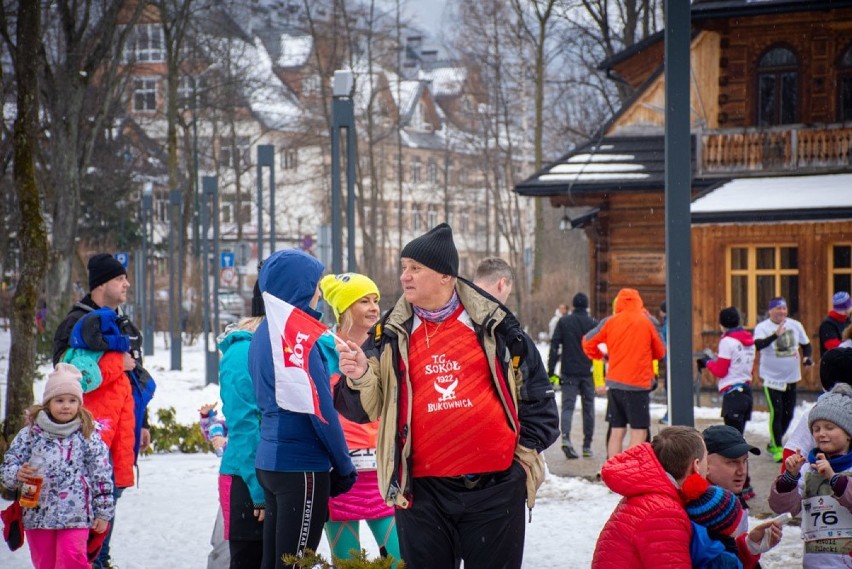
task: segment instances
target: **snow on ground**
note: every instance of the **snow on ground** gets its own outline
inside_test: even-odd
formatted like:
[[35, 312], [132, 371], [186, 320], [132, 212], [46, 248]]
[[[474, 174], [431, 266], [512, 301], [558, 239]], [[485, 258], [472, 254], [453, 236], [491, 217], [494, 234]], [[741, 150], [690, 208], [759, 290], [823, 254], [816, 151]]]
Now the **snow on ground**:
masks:
[[[122, 569], [204, 568], [210, 547], [209, 541], [218, 508], [216, 483], [218, 460], [213, 453], [189, 455], [174, 453], [140, 457], [138, 487], [126, 491], [118, 503], [116, 528], [113, 537], [113, 558]], [[526, 535], [524, 567], [532, 569], [589, 567], [599, 531], [620, 499], [603, 485], [579, 479], [551, 475], [541, 488]], [[197, 409], [201, 404], [218, 400], [218, 385], [204, 385], [204, 353], [201, 345], [186, 347], [183, 352], [183, 371], [169, 371], [170, 356], [159, 335], [154, 355], [145, 362], [158, 384], [157, 394], [151, 404], [152, 413], [160, 408], [175, 407], [178, 422], [187, 423], [197, 420]], [[799, 527], [786, 527], [781, 545], [763, 556], [762, 565], [765, 569], [796, 567], [801, 564], [801, 543]], [[13, 553], [0, 543], [0, 567], [7, 569], [23, 569], [31, 566], [27, 546]], [[6, 374], [9, 346], [9, 332], [0, 332], [0, 396], [5, 400]], [[749, 431], [766, 432], [769, 414], [757, 412], [749, 424]], [[378, 555], [378, 547], [367, 529], [362, 527], [363, 545], [371, 556]], [[695, 408], [696, 417], [718, 417], [718, 408]], [[661, 417], [665, 409], [661, 404], [651, 407], [654, 417]], [[318, 551], [329, 557], [328, 541], [324, 537]], [[34, 386], [35, 397], [39, 399], [44, 388], [44, 380]], [[9, 503], [0, 499], [0, 509]]]

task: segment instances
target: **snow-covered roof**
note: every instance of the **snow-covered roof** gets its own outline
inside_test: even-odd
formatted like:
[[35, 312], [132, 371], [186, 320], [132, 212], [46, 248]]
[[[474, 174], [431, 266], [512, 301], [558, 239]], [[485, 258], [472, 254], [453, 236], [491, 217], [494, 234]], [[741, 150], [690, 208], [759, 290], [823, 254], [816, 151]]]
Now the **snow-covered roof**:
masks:
[[421, 80], [410, 80], [400, 79], [395, 73], [387, 73], [388, 85], [389, 89], [401, 116], [407, 116], [410, 112], [417, 101], [422, 85]]
[[242, 70], [246, 79], [243, 83], [244, 94], [254, 115], [268, 127], [277, 130], [286, 130], [297, 125], [302, 113], [300, 106], [273, 71], [272, 61], [262, 42], [259, 38], [254, 38], [254, 44], [246, 44], [244, 49], [235, 54], [235, 65]]
[[431, 92], [437, 98], [447, 96], [455, 96], [460, 94], [467, 76], [467, 71], [464, 67], [456, 66], [450, 66], [446, 67], [439, 67], [428, 70], [419, 70], [419, 78], [431, 82]]
[[514, 188], [522, 195], [552, 196], [570, 192], [584, 192], [615, 191], [637, 188], [662, 188], [664, 181], [664, 153], [663, 136], [608, 136], [595, 142], [591, 142], [569, 153], [541, 170]]
[[693, 222], [718, 222], [743, 220], [760, 221], [780, 221], [784, 220], [848, 218], [852, 217], [852, 173], [802, 176], [743, 178], [730, 180], [693, 201], [691, 208]]
[[313, 38], [309, 35], [292, 35], [284, 32], [280, 37], [280, 55], [277, 61], [278, 66], [286, 68], [301, 67], [307, 64], [313, 48]]

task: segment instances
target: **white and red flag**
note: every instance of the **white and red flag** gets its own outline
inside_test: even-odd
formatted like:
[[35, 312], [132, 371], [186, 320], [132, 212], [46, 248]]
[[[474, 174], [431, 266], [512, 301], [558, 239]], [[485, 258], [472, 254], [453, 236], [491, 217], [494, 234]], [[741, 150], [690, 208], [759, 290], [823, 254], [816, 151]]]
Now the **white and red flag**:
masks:
[[322, 422], [327, 423], [320, 410], [318, 394], [315, 383], [309, 372], [309, 354], [314, 344], [322, 334], [329, 331], [322, 323], [299, 309], [267, 292], [262, 292], [268, 324], [274, 366], [276, 403], [283, 409], [300, 413], [308, 413], [316, 415]]

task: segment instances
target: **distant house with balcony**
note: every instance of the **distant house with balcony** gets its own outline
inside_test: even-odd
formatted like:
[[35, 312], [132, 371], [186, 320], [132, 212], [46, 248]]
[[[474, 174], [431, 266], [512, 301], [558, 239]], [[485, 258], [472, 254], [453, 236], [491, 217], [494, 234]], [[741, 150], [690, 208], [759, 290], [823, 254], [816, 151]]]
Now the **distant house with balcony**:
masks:
[[[764, 317], [768, 300], [774, 296], [786, 296], [792, 316], [801, 320], [815, 342], [817, 327], [830, 308], [833, 292], [852, 288], [852, 8], [848, 2], [769, 0], [694, 0], [692, 7], [691, 69], [693, 317], [693, 347], [715, 347], [718, 336], [717, 314], [722, 307], [735, 305], [750, 329]], [[599, 68], [633, 89], [633, 95], [595, 137], [515, 187], [521, 195], [549, 197], [553, 207], [588, 207], [585, 229], [590, 238], [590, 273], [593, 311], [603, 317], [621, 287], [636, 287], [652, 310], [665, 299], [664, 112], [663, 33], [659, 33], [604, 61]], [[805, 387], [818, 388], [818, 374], [804, 374]]]

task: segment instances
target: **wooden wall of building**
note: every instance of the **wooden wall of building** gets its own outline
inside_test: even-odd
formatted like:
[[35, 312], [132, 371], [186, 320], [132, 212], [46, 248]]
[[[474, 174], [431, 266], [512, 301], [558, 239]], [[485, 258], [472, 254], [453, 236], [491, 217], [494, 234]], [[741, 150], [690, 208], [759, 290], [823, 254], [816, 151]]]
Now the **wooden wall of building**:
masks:
[[[747, 246], [794, 244], [798, 249], [799, 317], [813, 345], [814, 360], [818, 363], [819, 355], [817, 329], [831, 307], [832, 286], [828, 277], [830, 262], [830, 245], [840, 242], [848, 243], [852, 237], [852, 221], [817, 221], [792, 223], [693, 225], [692, 234], [693, 266], [693, 343], [696, 348], [708, 347], [715, 350], [718, 344], [719, 328], [717, 319], [719, 310], [730, 304], [727, 294], [727, 281], [726, 252], [729, 247], [740, 245]], [[802, 388], [816, 390], [820, 388], [818, 365], [804, 371]], [[765, 317], [765, 307], [757, 307], [761, 317]], [[748, 322], [750, 328], [755, 324]]]
[[837, 62], [840, 55], [852, 42], [852, 9], [846, 8], [827, 11], [798, 12], [695, 23], [698, 27], [719, 32], [721, 36], [721, 52], [719, 62], [718, 128], [755, 126], [756, 120], [757, 64], [766, 50], [775, 45], [781, 45], [793, 50], [799, 58], [799, 123], [837, 122]]
[[[799, 317], [813, 344], [814, 359], [818, 362], [818, 326], [829, 310], [833, 292], [829, 274], [831, 244], [852, 242], [852, 221], [831, 221], [692, 225], [693, 350], [717, 349], [719, 336], [718, 315], [720, 308], [728, 306], [726, 253], [729, 247], [792, 244], [798, 248]], [[589, 241], [591, 307], [594, 316], [600, 318], [609, 314], [615, 297], [621, 288], [628, 287], [639, 291], [649, 311], [656, 316], [659, 305], [665, 298], [665, 220], [663, 191], [605, 194], [605, 202], [598, 196], [574, 196], [572, 203], [602, 208], [596, 223], [586, 228]], [[804, 370], [802, 389], [819, 390], [818, 365], [812, 371]], [[765, 316], [763, 307], [758, 307], [761, 318]], [[715, 384], [706, 376], [707, 385]]]
[[[717, 119], [719, 114], [719, 58], [721, 37], [719, 33], [711, 31], [700, 32], [692, 41], [690, 62], [692, 83], [690, 91], [691, 125], [695, 128], [705, 129], [718, 127]], [[664, 76], [660, 75], [645, 90], [614, 122], [606, 134], [616, 134], [621, 128], [642, 125], [664, 126], [665, 85]], [[645, 53], [632, 57], [624, 66], [625, 71], [636, 62], [638, 68], [644, 73], [648, 61]], [[659, 66], [662, 60], [658, 60], [655, 65]]]

